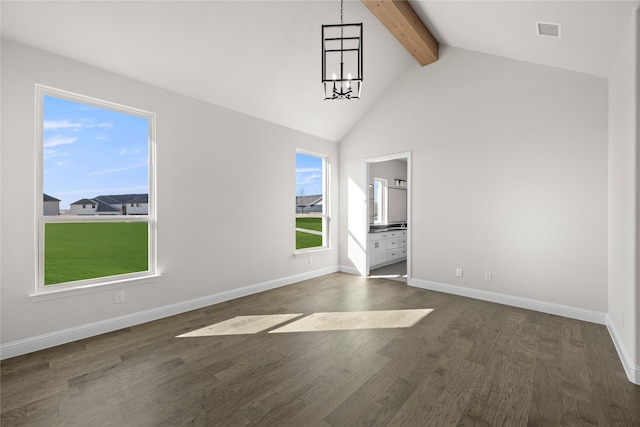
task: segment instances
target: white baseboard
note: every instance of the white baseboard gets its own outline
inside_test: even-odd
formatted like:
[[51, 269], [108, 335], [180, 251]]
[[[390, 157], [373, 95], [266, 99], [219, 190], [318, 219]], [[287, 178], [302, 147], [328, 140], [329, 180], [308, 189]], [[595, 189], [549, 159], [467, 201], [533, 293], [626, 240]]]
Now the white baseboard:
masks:
[[340, 265], [339, 267], [339, 271], [345, 273], [353, 275], [361, 276], [362, 275], [359, 271], [359, 270], [354, 267], [344, 266], [345, 265]]
[[105, 333], [182, 313], [253, 294], [336, 272], [339, 270], [338, 265], [265, 282], [202, 297], [127, 315], [53, 332], [0, 345], [0, 359], [5, 359], [71, 342]]
[[416, 287], [483, 300], [526, 309], [562, 316], [569, 318], [605, 325], [607, 316], [605, 313], [582, 309], [574, 307], [513, 296], [475, 289], [418, 279], [410, 279], [409, 285]]
[[634, 364], [627, 352], [622, 342], [615, 326], [608, 315], [606, 325], [622, 364], [629, 380], [635, 384], [640, 385], [640, 366]]

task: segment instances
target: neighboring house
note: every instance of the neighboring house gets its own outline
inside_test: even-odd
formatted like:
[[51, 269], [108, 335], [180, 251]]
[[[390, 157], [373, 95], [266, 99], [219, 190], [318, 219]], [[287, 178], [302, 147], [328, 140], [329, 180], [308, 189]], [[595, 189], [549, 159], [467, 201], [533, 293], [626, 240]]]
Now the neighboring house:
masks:
[[96, 201], [88, 199], [82, 199], [75, 202], [70, 205], [70, 215], [97, 215], [97, 207], [98, 203]]
[[323, 210], [323, 206], [322, 195], [311, 195], [309, 196], [296, 196], [296, 213], [308, 213], [317, 212], [321, 213]]
[[54, 216], [60, 214], [60, 207], [59, 209], [60, 200], [46, 194], [43, 194], [43, 215], [48, 216]]
[[81, 199], [71, 204], [70, 215], [148, 215], [148, 194], [128, 194], [126, 195], [104, 195], [98, 196], [92, 199]]

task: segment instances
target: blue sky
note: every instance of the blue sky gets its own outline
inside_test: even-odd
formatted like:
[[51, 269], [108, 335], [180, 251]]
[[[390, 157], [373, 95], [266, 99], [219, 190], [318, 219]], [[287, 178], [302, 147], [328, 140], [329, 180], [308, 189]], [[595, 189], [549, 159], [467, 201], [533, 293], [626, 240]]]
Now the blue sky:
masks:
[[317, 195], [322, 194], [322, 159], [314, 156], [298, 153], [296, 153], [296, 196], [301, 195]]
[[49, 96], [44, 96], [43, 143], [43, 188], [45, 193], [61, 200], [60, 209], [69, 209], [69, 204], [83, 198], [92, 198], [100, 195], [117, 194], [148, 193], [148, 152], [149, 126], [148, 119]]

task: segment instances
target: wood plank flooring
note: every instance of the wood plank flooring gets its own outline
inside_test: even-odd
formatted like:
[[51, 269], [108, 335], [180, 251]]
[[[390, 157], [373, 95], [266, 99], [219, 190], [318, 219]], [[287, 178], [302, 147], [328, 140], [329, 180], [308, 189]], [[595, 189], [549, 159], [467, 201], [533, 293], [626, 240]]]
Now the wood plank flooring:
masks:
[[[3, 361], [1, 367], [1, 426], [360, 426], [640, 426], [640, 387], [628, 382], [605, 326], [409, 287], [400, 282], [335, 273], [330, 275], [88, 339]], [[268, 332], [314, 313], [420, 309], [434, 309], [412, 327], [350, 330], [322, 330], [287, 333]], [[241, 316], [302, 313], [302, 315], [265, 330], [250, 334], [183, 337], [176, 336]]]

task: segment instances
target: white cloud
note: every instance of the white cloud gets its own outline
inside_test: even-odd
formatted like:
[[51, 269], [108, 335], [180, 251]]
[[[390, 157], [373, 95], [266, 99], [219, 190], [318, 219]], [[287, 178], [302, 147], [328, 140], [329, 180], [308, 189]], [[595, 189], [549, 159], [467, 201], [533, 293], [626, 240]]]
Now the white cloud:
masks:
[[143, 151], [142, 149], [133, 149], [121, 148], [118, 152], [119, 155], [130, 155], [137, 154]]
[[307, 173], [318, 172], [322, 172], [322, 169], [320, 168], [296, 168], [296, 173]]
[[64, 151], [60, 151], [53, 149], [44, 149], [43, 151], [43, 155], [44, 159], [48, 159], [56, 157], [66, 157], [71, 156], [71, 153]]
[[54, 147], [55, 146], [71, 144], [75, 143], [78, 139], [79, 138], [73, 138], [65, 137], [58, 135], [56, 135], [44, 142], [43, 147], [46, 148]]
[[45, 131], [46, 130], [72, 129], [78, 130], [84, 126], [80, 123], [76, 123], [65, 120], [53, 120], [51, 121], [44, 121], [43, 126]]
[[105, 122], [103, 123], [99, 123], [86, 125], [83, 127], [89, 128], [93, 128], [95, 127], [105, 129], [110, 129], [114, 127], [115, 126], [111, 123], [109, 122]]
[[110, 122], [93, 123], [89, 122], [89, 123], [72, 122], [68, 120], [49, 120], [43, 122], [43, 127], [45, 131], [50, 130], [58, 130], [62, 129], [78, 131], [79, 130], [89, 128], [93, 128], [110, 129], [115, 126]]
[[311, 175], [297, 178], [301, 178], [296, 181], [297, 186], [306, 185], [310, 185], [317, 184], [321, 183], [322, 177], [321, 173], [316, 175]]

